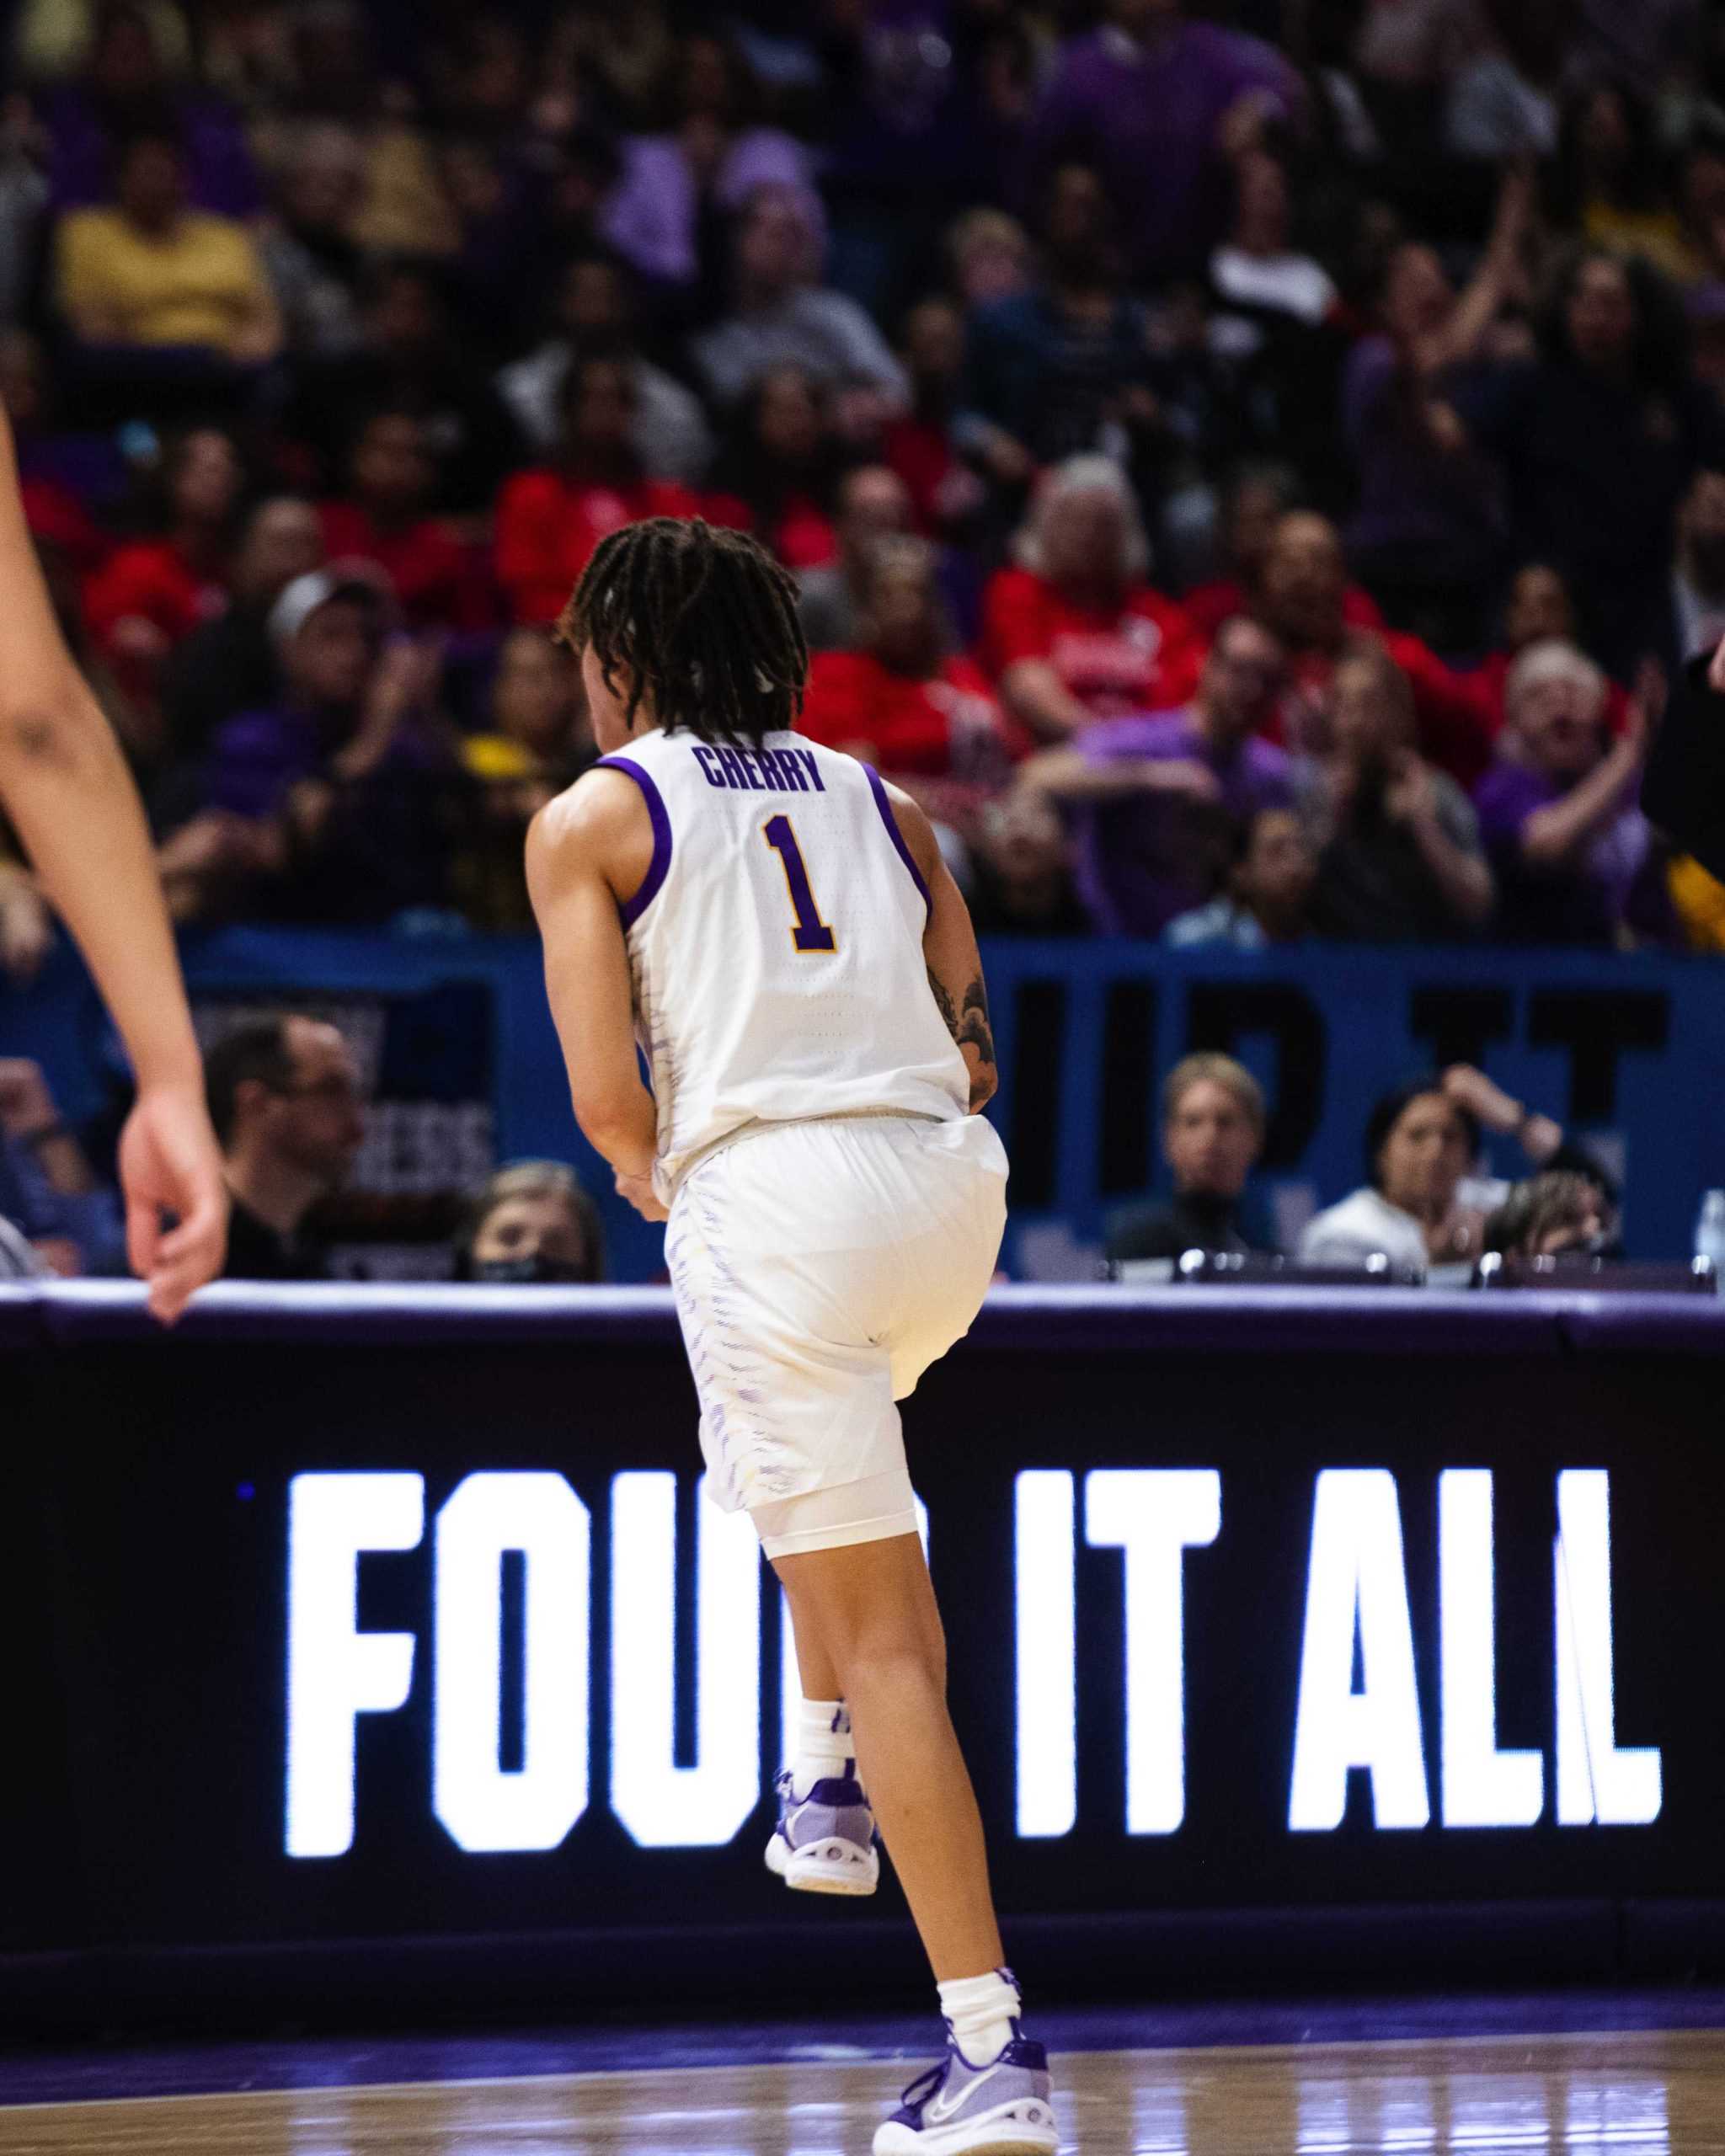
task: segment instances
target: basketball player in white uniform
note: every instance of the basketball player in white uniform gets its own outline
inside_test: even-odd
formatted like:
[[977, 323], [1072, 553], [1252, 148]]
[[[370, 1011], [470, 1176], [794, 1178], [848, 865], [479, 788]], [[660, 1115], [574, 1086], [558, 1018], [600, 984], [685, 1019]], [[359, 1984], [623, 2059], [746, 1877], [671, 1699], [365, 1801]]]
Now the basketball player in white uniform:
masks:
[[1047, 2156], [1058, 2147], [1044, 2048], [1020, 2034], [1018, 1992], [1003, 1964], [975, 1799], [946, 1708], [944, 1641], [919, 1538], [896, 1401], [969, 1326], [993, 1273], [1005, 1219], [1006, 1156], [980, 1110], [995, 1090], [995, 1060], [977, 948], [965, 907], [921, 812], [863, 765], [794, 734], [807, 664], [791, 578], [748, 538], [702, 525], [656, 519], [616, 532], [598, 548], [559, 626], [579, 658], [602, 762], [539, 815], [528, 840], [528, 873], [578, 1121], [642, 1214], [667, 1222], [666, 1257], [697, 1387], [710, 1494], [750, 1513], [790, 1603], [805, 1704], [767, 1863], [793, 1887], [863, 1893], [874, 1886], [876, 1813], [938, 1981], [948, 2046], [875, 2137], [876, 2156]]
[[227, 1206], [220, 1158], [205, 1104], [202, 1070], [143, 814], [112, 728], [74, 665], [56, 625], [25, 523], [9, 426], [0, 411], [0, 801], [29, 856], [42, 889], [72, 930], [126, 1044], [137, 1083], [137, 1100], [121, 1138], [118, 1164], [126, 1202], [128, 1250], [133, 1267], [148, 1282], [152, 1311], [163, 1321], [176, 1319], [194, 1292], [222, 1269]]

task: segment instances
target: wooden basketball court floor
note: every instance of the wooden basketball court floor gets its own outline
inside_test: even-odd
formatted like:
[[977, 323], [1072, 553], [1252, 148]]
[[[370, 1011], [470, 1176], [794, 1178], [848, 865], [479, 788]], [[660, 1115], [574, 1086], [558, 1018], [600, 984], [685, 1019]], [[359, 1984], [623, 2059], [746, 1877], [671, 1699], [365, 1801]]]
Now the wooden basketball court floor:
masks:
[[[1725, 2150], [1725, 2031], [1691, 2027], [1349, 2041], [1067, 2052], [1054, 2058], [1066, 2149], [1087, 2156], [1537, 2156], [1537, 2152], [1589, 2152], [1589, 2156], [1704, 2156]], [[788, 2061], [510, 2077], [7, 2104], [0, 2075], [0, 2149], [8, 2156], [866, 2156], [875, 2122], [921, 2062], [862, 2057], [839, 2045], [821, 2058], [806, 2044]]]

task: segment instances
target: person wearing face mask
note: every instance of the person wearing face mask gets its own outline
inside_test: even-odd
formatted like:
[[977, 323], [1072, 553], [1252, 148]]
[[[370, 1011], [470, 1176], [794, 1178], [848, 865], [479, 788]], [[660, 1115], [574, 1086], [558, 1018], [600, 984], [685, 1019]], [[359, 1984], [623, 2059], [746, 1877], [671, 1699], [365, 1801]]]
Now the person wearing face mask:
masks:
[[1612, 743], [1605, 720], [1606, 684], [1599, 669], [1573, 646], [1551, 639], [1531, 646], [1512, 666], [1506, 684], [1507, 722], [1496, 761], [1475, 794], [1482, 835], [1501, 886], [1500, 932], [1509, 941], [1553, 943], [1622, 943], [1639, 932], [1668, 937], [1671, 922], [1659, 891], [1653, 836], [1636, 798], [1663, 689], [1650, 679], [1632, 703], [1625, 734]]
[[1368, 1120], [1365, 1139], [1368, 1183], [1308, 1223], [1297, 1251], [1302, 1265], [1363, 1266], [1374, 1257], [1386, 1257], [1395, 1266], [1430, 1274], [1434, 1269], [1471, 1263], [1480, 1251], [1482, 1222], [1480, 1214], [1458, 1203], [1459, 1188], [1478, 1151], [1480, 1131], [1472, 1113], [1450, 1095], [1439, 1078], [1406, 1084], [1379, 1100]]
[[570, 1168], [555, 1161], [525, 1161], [507, 1166], [491, 1177], [471, 1202], [456, 1245], [456, 1277], [460, 1280], [496, 1284], [595, 1284], [606, 1276], [603, 1235], [597, 1209]]

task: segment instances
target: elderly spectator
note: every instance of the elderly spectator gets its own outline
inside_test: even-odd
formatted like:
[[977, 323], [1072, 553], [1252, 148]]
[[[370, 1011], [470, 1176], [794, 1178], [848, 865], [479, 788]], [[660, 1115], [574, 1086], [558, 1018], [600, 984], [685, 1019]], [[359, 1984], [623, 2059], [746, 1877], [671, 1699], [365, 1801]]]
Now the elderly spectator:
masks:
[[837, 485], [835, 527], [839, 556], [834, 563], [806, 570], [800, 578], [799, 616], [810, 654], [845, 651], [856, 645], [870, 558], [881, 540], [911, 532], [915, 515], [909, 490], [896, 472], [883, 466], [862, 466], [850, 471]]
[[[1510, 669], [1519, 654], [1535, 643], [1554, 639], [1569, 644], [1580, 641], [1575, 606], [1562, 574], [1550, 563], [1534, 562], [1523, 564], [1511, 580], [1503, 613], [1503, 640], [1500, 648], [1487, 654], [1471, 677], [1487, 698], [1494, 730], [1500, 733], [1504, 721], [1504, 693]], [[1607, 716], [1614, 734], [1621, 733], [1627, 718], [1628, 697], [1615, 682], [1608, 689]], [[1725, 611], [1721, 614], [1720, 630], [1725, 633]]]
[[529, 442], [541, 455], [553, 448], [558, 436], [563, 387], [578, 356], [622, 359], [632, 374], [635, 398], [633, 444], [644, 472], [650, 478], [697, 485], [705, 474], [713, 454], [713, 438], [697, 398], [670, 374], [649, 362], [636, 347], [636, 313], [630, 280], [622, 265], [606, 253], [588, 248], [566, 263], [558, 277], [554, 334], [526, 357], [504, 368], [497, 384]]
[[781, 184], [755, 188], [738, 215], [734, 232], [733, 280], [729, 309], [713, 326], [693, 339], [690, 350], [701, 382], [712, 399], [721, 406], [734, 405], [767, 369], [783, 365], [800, 366], [825, 387], [854, 378], [877, 385], [899, 409], [908, 402], [908, 385], [902, 368], [869, 316], [852, 299], [818, 284], [822, 239], [805, 196]]
[[99, 1183], [78, 1141], [60, 1115], [40, 1066], [20, 1058], [0, 1058], [0, 1215], [23, 1235], [46, 1270], [67, 1277], [125, 1271], [124, 1230], [116, 1193]]
[[1069, 45], [1041, 102], [1033, 130], [1033, 170], [1042, 174], [1075, 157], [1097, 165], [1114, 200], [1132, 205], [1131, 237], [1137, 270], [1156, 276], [1199, 266], [1219, 234], [1224, 209], [1219, 169], [1259, 141], [1267, 120], [1298, 119], [1304, 102], [1293, 67], [1274, 48], [1213, 24], [1186, 21], [1183, 0], [1113, 0], [1106, 25]]
[[683, 39], [675, 55], [671, 126], [662, 133], [630, 137], [623, 144], [622, 175], [601, 216], [603, 236], [650, 284], [691, 292], [700, 275], [702, 227], [715, 217], [735, 212], [759, 189], [775, 188], [798, 203], [816, 243], [825, 240], [819, 199], [813, 191], [810, 154], [804, 146], [778, 129], [748, 124], [748, 109], [756, 93], [735, 47], [720, 35], [696, 34]]
[[226, 1278], [270, 1281], [322, 1280], [328, 1277], [328, 1250], [306, 1224], [313, 1207], [344, 1182], [365, 1135], [365, 1092], [352, 1049], [337, 1027], [301, 1015], [284, 1015], [241, 1024], [219, 1039], [206, 1055], [206, 1086], [211, 1120], [222, 1149], [231, 1203]]
[[1259, 810], [1236, 834], [1236, 856], [1225, 890], [1209, 904], [1175, 917], [1165, 932], [1165, 941], [1176, 948], [1258, 950], [1302, 941], [1311, 931], [1311, 904], [1317, 876], [1317, 857], [1300, 818], [1292, 808], [1272, 807]]
[[246, 227], [237, 221], [189, 208], [185, 160], [180, 142], [170, 134], [139, 133], [127, 142], [120, 156], [115, 207], [73, 210], [65, 217], [58, 234], [56, 274], [56, 302], [77, 341], [88, 347], [170, 348], [238, 367], [256, 366], [273, 358], [281, 344], [281, 322], [256, 244]]
[[463, 847], [456, 873], [463, 912], [474, 925], [495, 932], [531, 931], [534, 921], [526, 883], [524, 848], [527, 826], [537, 812], [589, 767], [597, 755], [587, 725], [577, 666], [572, 654], [542, 628], [521, 627], [508, 632], [502, 642], [490, 695], [489, 724], [462, 742], [462, 760], [475, 788], [475, 830]]
[[160, 532], [120, 547], [86, 589], [86, 609], [90, 632], [99, 649], [111, 662], [127, 694], [153, 702], [165, 662], [201, 623], [216, 616], [226, 605], [227, 574], [244, 475], [233, 439], [222, 430], [200, 426], [170, 441], [159, 466]]
[[1204, 1053], [1188, 1055], [1174, 1067], [1162, 1089], [1162, 1142], [1173, 1182], [1172, 1201], [1135, 1209], [1116, 1223], [1108, 1238], [1108, 1257], [1118, 1262], [1178, 1258], [1188, 1250], [1241, 1254], [1268, 1247], [1242, 1223], [1242, 1193], [1263, 1144], [1267, 1110], [1262, 1087], [1246, 1068], [1227, 1055]]
[[750, 531], [789, 568], [800, 572], [830, 564], [839, 547], [832, 517], [841, 454], [831, 418], [830, 396], [805, 367], [785, 363], [766, 369], [732, 413], [724, 442], [713, 467], [705, 510], [711, 520]]
[[366, 183], [365, 147], [355, 131], [332, 122], [314, 122], [291, 139], [275, 190], [276, 215], [262, 237], [263, 257], [291, 350], [323, 357], [344, 355], [358, 349], [362, 340], [360, 307], [365, 257], [356, 232]]
[[[1341, 536], [1332, 521], [1313, 512], [1295, 510], [1277, 524], [1264, 563], [1254, 614], [1280, 638], [1290, 656], [1295, 694], [1284, 708], [1282, 729], [1294, 747], [1309, 747], [1311, 717], [1322, 707], [1337, 664], [1355, 643], [1349, 624], [1348, 584]], [[1380, 641], [1407, 680], [1413, 693], [1420, 752], [1466, 785], [1474, 781], [1489, 760], [1492, 731], [1487, 697], [1472, 680], [1450, 670], [1420, 639], [1386, 630]]]
[[598, 1209], [571, 1169], [560, 1162], [529, 1161], [510, 1164], [493, 1176], [473, 1199], [456, 1242], [456, 1277], [460, 1280], [499, 1284], [595, 1284], [606, 1276], [603, 1236]]
[[286, 494], [262, 499], [251, 511], [242, 530], [228, 579], [229, 603], [223, 611], [193, 631], [167, 659], [162, 677], [161, 695], [167, 741], [177, 756], [200, 756], [218, 726], [238, 712], [261, 707], [273, 701], [280, 687], [276, 654], [268, 627], [270, 612], [288, 584], [321, 567], [324, 558], [323, 534], [317, 510], [308, 502]]
[[1149, 546], [1132, 490], [1117, 467], [1100, 456], [1071, 458], [1049, 474], [1038, 491], [1017, 547], [1018, 566], [998, 572], [985, 595], [981, 656], [1010, 713], [1040, 740], [1063, 740], [1098, 718], [1172, 707], [1190, 693], [1198, 670], [1198, 652], [1183, 611], [1148, 584]]
[[579, 360], [565, 382], [563, 446], [558, 465], [520, 472], [505, 483], [497, 504], [495, 551], [497, 579], [511, 618], [521, 623], [547, 623], [555, 620], [598, 542], [626, 523], [652, 516], [692, 517], [700, 505], [687, 488], [644, 476], [634, 444], [635, 392], [632, 371], [616, 358]]
[[967, 894], [973, 921], [979, 933], [1069, 937], [1089, 933], [1089, 916], [1076, 890], [1064, 824], [1057, 807], [1046, 795], [1033, 787], [1021, 786], [985, 804], [970, 842], [972, 883]]
[[1231, 854], [1232, 830], [1268, 806], [1287, 806], [1291, 799], [1291, 768], [1284, 752], [1256, 736], [1274, 705], [1282, 680], [1283, 654], [1275, 639], [1254, 622], [1241, 617], [1223, 625], [1204, 664], [1194, 699], [1185, 708], [1099, 722], [1061, 748], [1046, 750], [1025, 766], [1025, 781], [1074, 810], [1078, 839], [1078, 887], [1096, 925], [1103, 931], [1156, 937], [1172, 919], [1203, 902], [1215, 889]]
[[1380, 644], [1364, 642], [1338, 662], [1331, 685], [1327, 750], [1300, 768], [1302, 807], [1321, 850], [1312, 916], [1320, 933], [1354, 940], [1385, 942], [1440, 940], [1480, 930], [1492, 912], [1495, 893], [1472, 806], [1454, 780], [1423, 760], [1417, 751], [1413, 694], [1407, 678]]
[[492, 599], [480, 560], [446, 520], [430, 513], [441, 488], [431, 428], [416, 409], [386, 408], [368, 415], [359, 427], [346, 462], [346, 492], [319, 507], [324, 553], [328, 558], [372, 562], [386, 574], [406, 621], [415, 627], [478, 631], [495, 621]]
[[435, 711], [439, 656], [435, 648], [399, 639], [385, 644], [388, 600], [372, 580], [320, 570], [287, 586], [269, 617], [283, 681], [278, 703], [233, 718], [216, 732], [206, 765], [192, 772], [189, 811], [162, 847], [161, 865], [171, 905], [178, 918], [206, 917], [239, 898], [255, 910], [302, 921], [371, 921], [444, 901], [462, 789]]
[[1515, 1186], [1507, 1198], [1488, 1216], [1482, 1231], [1482, 1251], [1516, 1258], [1535, 1258], [1601, 1251], [1610, 1237], [1610, 1209], [1597, 1185], [1578, 1171], [1560, 1170], [1540, 1173]]
[[949, 630], [937, 580], [934, 550], [920, 538], [879, 539], [864, 558], [855, 649], [816, 654], [799, 726], [812, 739], [849, 751], [876, 766], [916, 796], [930, 815], [966, 835], [974, 830], [981, 808], [1008, 782], [1013, 760], [1028, 745], [1007, 720], [985, 677], [970, 659], [951, 653]]
[[1439, 1080], [1407, 1084], [1378, 1101], [1365, 1130], [1368, 1184], [1310, 1221], [1300, 1239], [1297, 1255], [1303, 1264], [1360, 1267], [1381, 1255], [1397, 1266], [1420, 1271], [1471, 1262], [1479, 1252], [1482, 1219], [1458, 1202], [1459, 1188], [1478, 1150], [1479, 1131], [1471, 1113], [1446, 1093]]
[[1632, 700], [1624, 734], [1613, 742], [1606, 719], [1607, 685], [1599, 668], [1573, 647], [1552, 641], [1530, 646], [1509, 669], [1505, 695], [1507, 720], [1498, 760], [1476, 791], [1480, 822], [1503, 891], [1499, 933], [1517, 942], [1609, 944], [1627, 940], [1637, 929], [1663, 935], [1670, 928], [1658, 887], [1658, 869], [1650, 829], [1636, 800], [1662, 688], [1650, 683]]

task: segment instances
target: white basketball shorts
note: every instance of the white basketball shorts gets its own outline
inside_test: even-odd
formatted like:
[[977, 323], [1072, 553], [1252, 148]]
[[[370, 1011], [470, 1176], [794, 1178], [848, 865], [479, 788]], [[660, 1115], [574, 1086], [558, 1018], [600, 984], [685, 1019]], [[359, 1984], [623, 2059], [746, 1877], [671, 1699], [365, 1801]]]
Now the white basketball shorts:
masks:
[[670, 1209], [665, 1253], [701, 1408], [701, 1439], [711, 1493], [724, 1509], [750, 1512], [770, 1557], [915, 1533], [916, 1525], [897, 1401], [971, 1326], [995, 1270], [1006, 1218], [1007, 1156], [995, 1130], [980, 1116], [945, 1121], [879, 1114], [754, 1126], [697, 1164], [678, 1187]]

